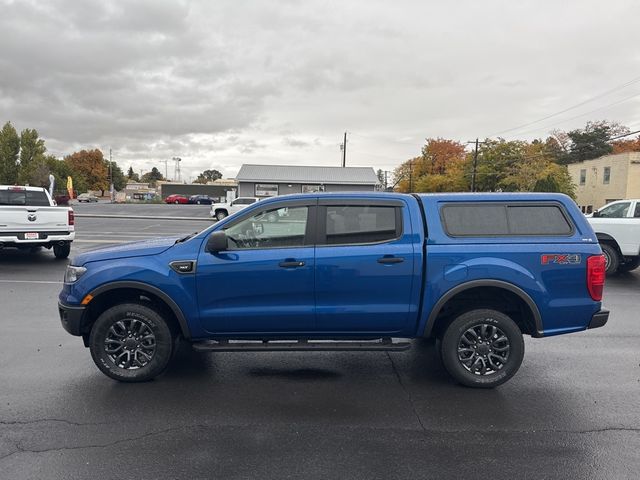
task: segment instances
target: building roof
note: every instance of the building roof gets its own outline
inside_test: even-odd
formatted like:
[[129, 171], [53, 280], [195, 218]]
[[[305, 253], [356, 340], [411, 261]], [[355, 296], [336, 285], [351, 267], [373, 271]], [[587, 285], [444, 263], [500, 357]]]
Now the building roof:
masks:
[[271, 165], [243, 164], [236, 177], [237, 182], [258, 182], [320, 184], [374, 185], [380, 183], [373, 167], [338, 167], [316, 166], [284, 165]]

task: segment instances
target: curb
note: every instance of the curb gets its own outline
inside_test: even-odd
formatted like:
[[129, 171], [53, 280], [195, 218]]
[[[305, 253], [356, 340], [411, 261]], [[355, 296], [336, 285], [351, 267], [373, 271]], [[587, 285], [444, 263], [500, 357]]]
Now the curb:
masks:
[[76, 213], [74, 218], [98, 218], [121, 219], [131, 219], [154, 220], [170, 220], [193, 221], [204, 221], [212, 223], [216, 220], [211, 218], [195, 217], [184, 217], [162, 216], [141, 216], [137, 215], [97, 214], [80, 214]]

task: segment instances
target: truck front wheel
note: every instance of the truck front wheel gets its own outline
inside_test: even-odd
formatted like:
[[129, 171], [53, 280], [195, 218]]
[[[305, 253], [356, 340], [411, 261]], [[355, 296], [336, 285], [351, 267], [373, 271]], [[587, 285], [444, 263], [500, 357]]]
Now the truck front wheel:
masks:
[[605, 258], [605, 266], [607, 275], [612, 275], [616, 273], [620, 265], [620, 257], [616, 248], [611, 245], [607, 243], [603, 243], [600, 245]]
[[174, 337], [165, 319], [156, 311], [144, 305], [132, 303], [113, 306], [101, 314], [92, 327], [89, 339], [89, 347], [94, 362], [103, 373], [116, 380], [124, 382], [143, 382], [153, 379], [164, 371], [171, 359], [174, 346]]
[[454, 379], [466, 386], [480, 388], [492, 388], [507, 382], [518, 370], [524, 357], [524, 343], [520, 329], [510, 317], [496, 310], [479, 309], [470, 311], [459, 316], [447, 327], [441, 341], [441, 355], [444, 366]]
[[227, 212], [223, 210], [220, 210], [216, 212], [216, 216], [215, 214], [217, 220], [220, 221], [227, 217]]

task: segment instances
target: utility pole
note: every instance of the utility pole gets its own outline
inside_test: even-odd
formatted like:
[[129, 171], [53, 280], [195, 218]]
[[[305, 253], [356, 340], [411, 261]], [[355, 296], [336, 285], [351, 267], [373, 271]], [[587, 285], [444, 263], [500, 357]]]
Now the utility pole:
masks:
[[342, 166], [343, 168], [346, 167], [346, 155], [347, 137], [347, 133], [345, 130], [344, 136], [344, 140], [342, 146], [341, 144], [342, 154]]
[[112, 159], [112, 150], [110, 147], [109, 152], [109, 172], [110, 194], [110, 200], [112, 204], [114, 200], [114, 185], [113, 180]]
[[412, 160], [409, 160], [409, 192], [407, 193], [411, 193], [412, 191]]
[[476, 182], [477, 166], [478, 152], [479, 144], [479, 140], [480, 139], [476, 138], [475, 143], [475, 147], [473, 163], [472, 180], [471, 187], [471, 191], [474, 192], [476, 191]]

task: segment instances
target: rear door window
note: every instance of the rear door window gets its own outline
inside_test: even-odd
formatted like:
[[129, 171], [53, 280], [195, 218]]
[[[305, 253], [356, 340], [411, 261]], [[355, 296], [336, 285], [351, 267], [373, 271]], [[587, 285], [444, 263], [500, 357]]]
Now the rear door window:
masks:
[[555, 204], [491, 203], [481, 203], [447, 204], [441, 208], [441, 215], [444, 227], [448, 235], [453, 237], [462, 236], [490, 237], [495, 236], [570, 236], [573, 232], [573, 226], [568, 217], [560, 205]]
[[399, 208], [391, 206], [363, 205], [327, 205], [325, 219], [326, 244], [331, 245], [363, 244], [384, 242], [393, 240], [401, 236], [402, 231]]

